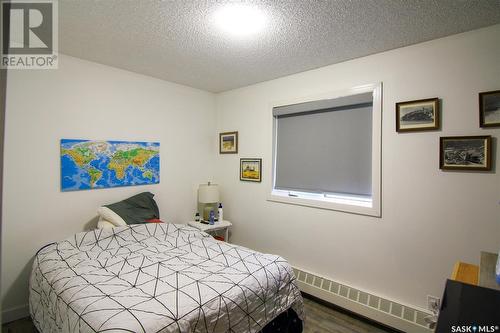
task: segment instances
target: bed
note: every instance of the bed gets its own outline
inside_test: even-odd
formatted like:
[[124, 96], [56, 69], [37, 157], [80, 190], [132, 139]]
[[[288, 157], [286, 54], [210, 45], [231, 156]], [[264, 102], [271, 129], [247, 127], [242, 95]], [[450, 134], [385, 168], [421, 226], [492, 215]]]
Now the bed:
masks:
[[274, 326], [279, 325], [292, 332], [302, 331], [303, 302], [292, 269], [285, 259], [275, 255], [264, 254], [239, 246], [215, 240], [209, 235], [189, 226], [166, 223], [154, 223], [95, 230], [79, 233], [63, 241], [48, 245], [40, 250], [35, 257], [30, 280], [30, 313], [36, 327], [41, 333], [64, 332], [267, 332], [279, 331]]

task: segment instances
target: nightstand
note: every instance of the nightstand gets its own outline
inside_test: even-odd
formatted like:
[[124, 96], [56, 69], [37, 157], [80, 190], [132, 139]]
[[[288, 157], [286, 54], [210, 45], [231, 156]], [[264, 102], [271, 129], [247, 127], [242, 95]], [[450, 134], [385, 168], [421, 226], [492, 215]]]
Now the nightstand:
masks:
[[200, 222], [192, 221], [188, 222], [188, 225], [196, 228], [204, 232], [210, 233], [215, 231], [224, 230], [225, 232], [225, 236], [224, 240], [229, 243], [229, 229], [232, 225], [233, 224], [229, 221], [225, 220], [219, 222], [215, 222], [213, 225], [201, 223]]

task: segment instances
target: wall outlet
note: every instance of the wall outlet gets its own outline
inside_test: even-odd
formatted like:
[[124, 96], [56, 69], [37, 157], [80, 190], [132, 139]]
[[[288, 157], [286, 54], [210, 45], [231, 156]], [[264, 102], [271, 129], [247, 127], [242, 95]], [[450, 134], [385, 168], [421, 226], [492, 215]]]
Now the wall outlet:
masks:
[[429, 310], [434, 313], [435, 313], [439, 312], [440, 308], [441, 301], [439, 297], [434, 296], [430, 295], [427, 295], [427, 304], [428, 310]]

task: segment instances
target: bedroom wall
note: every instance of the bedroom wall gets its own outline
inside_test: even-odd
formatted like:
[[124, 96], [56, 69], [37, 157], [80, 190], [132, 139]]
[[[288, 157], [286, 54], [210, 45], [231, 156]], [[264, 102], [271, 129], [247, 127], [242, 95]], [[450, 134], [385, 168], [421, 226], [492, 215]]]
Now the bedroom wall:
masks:
[[[215, 96], [210, 93], [62, 55], [59, 56], [59, 70], [40, 70], [10, 71], [7, 90], [7, 100], [2, 245], [2, 306], [7, 320], [25, 313], [28, 295], [28, 280], [33, 256], [41, 246], [81, 231], [96, 221], [96, 210], [100, 205], [117, 201], [143, 191], [155, 192], [162, 219], [183, 224], [192, 217], [196, 208], [196, 191], [199, 184], [211, 179], [216, 152], [215, 111]], [[60, 138], [100, 139], [160, 142], [160, 184], [154, 185], [92, 190], [61, 193], [60, 188], [59, 143]]]
[[[480, 129], [478, 123], [478, 92], [500, 89], [500, 25], [491, 27], [349, 61], [230, 91], [217, 95], [217, 128], [219, 132], [239, 131], [239, 155], [217, 155], [215, 171], [225, 200], [225, 217], [233, 222], [232, 241], [261, 251], [281, 254], [297, 267], [384, 297], [410, 305], [425, 308], [427, 294], [441, 297], [445, 281], [457, 260], [478, 263], [480, 250], [498, 251], [500, 244], [500, 178], [498, 144], [500, 129]], [[271, 102], [307, 96], [383, 81], [382, 194], [382, 218], [377, 218], [266, 201], [271, 186], [272, 132]], [[496, 171], [483, 173], [439, 171], [439, 137], [449, 135], [492, 135], [496, 138], [494, 146]], [[395, 130], [395, 102], [432, 97], [439, 97], [442, 101], [442, 131], [397, 134]], [[239, 161], [240, 157], [263, 158], [263, 180], [260, 184], [239, 181]]]

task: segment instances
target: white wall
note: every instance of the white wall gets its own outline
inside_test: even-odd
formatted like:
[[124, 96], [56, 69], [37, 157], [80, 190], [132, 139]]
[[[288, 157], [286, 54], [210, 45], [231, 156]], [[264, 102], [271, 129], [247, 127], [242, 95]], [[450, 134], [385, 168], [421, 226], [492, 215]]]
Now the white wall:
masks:
[[[450, 274], [455, 260], [478, 262], [480, 250], [498, 251], [500, 244], [500, 190], [499, 153], [495, 153], [496, 171], [488, 173], [444, 172], [439, 170], [439, 137], [451, 135], [492, 135], [496, 137], [494, 148], [497, 152], [500, 129], [480, 129], [478, 123], [478, 92], [500, 89], [500, 25], [366, 57], [230, 91], [217, 96], [217, 131], [239, 131], [239, 155], [218, 155], [216, 162], [217, 180], [221, 186], [225, 202], [225, 216], [233, 222], [232, 241], [261, 251], [277, 253], [285, 257], [295, 266], [400, 302], [426, 308], [426, 294], [441, 296], [445, 280]], [[271, 181], [272, 119], [270, 106], [272, 102], [350, 88], [355, 86], [383, 81], [382, 202], [382, 219], [332, 211], [289, 205], [266, 201]], [[397, 134], [395, 130], [395, 102], [433, 97], [442, 98], [442, 131]], [[263, 182], [259, 184], [239, 181], [239, 157], [263, 157]]]
[[[58, 70], [34, 71], [9, 71], [7, 96], [2, 247], [2, 307], [4, 311], [22, 310], [27, 302], [29, 276], [32, 257], [41, 246], [67, 237], [84, 229], [86, 223], [94, 219], [98, 207], [143, 191], [155, 192], [162, 219], [182, 224], [192, 217], [196, 208], [196, 191], [198, 184], [210, 179], [217, 150], [215, 126], [215, 98], [213, 94], [136, 74], [61, 55]], [[100, 139], [160, 142], [160, 184], [62, 193], [60, 189], [59, 142], [60, 138]]]

